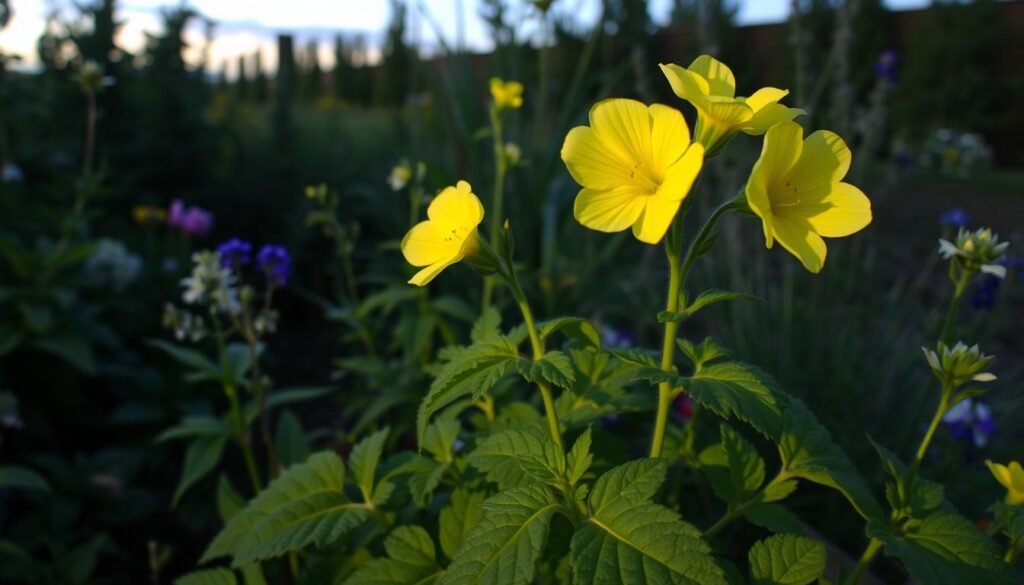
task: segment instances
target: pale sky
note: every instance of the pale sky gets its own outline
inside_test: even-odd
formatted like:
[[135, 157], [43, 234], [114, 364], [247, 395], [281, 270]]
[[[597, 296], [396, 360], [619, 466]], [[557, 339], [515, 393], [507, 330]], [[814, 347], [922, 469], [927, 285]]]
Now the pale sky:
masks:
[[[280, 32], [293, 32], [301, 45], [315, 38], [321, 42], [322, 62], [328, 65], [334, 61], [330, 50], [336, 32], [366, 32], [372, 45], [379, 41], [389, 20], [390, 0], [196, 0], [185, 3], [216, 23], [215, 38], [210, 48], [210, 62], [215, 67], [226, 61], [232, 71], [237, 55], [263, 51], [265, 63], [274, 63], [273, 36]], [[410, 38], [421, 45], [437, 46], [436, 36], [424, 13], [437, 22], [448, 42], [454, 44], [457, 40], [459, 28], [458, 5], [462, 6], [466, 45], [474, 49], [486, 51], [490, 46], [485, 25], [478, 15], [479, 0], [412, 0], [410, 4]], [[21, 55], [29, 67], [35, 60], [35, 42], [44, 28], [47, 14], [57, 8], [73, 15], [72, 0], [12, 0], [13, 17], [7, 28], [0, 32], [0, 51]], [[137, 52], [145, 43], [145, 34], [159, 32], [161, 28], [160, 8], [177, 5], [176, 0], [120, 0], [118, 19], [124, 23], [117, 43], [130, 51]], [[780, 21], [788, 15], [789, 0], [743, 0], [738, 19], [743, 23]], [[553, 11], [574, 14], [582, 26], [588, 27], [597, 19], [600, 0], [556, 0]], [[529, 37], [533, 28], [532, 9], [525, 0], [514, 0], [510, 3], [517, 14], [511, 21], [523, 23], [518, 33]], [[198, 60], [198, 51], [204, 42], [204, 27], [197, 20], [187, 32], [187, 39], [195, 50], [189, 57], [193, 61]], [[650, 0], [649, 6], [654, 20], [659, 23], [667, 19], [672, 0]], [[887, 0], [887, 5], [900, 8], [918, 7], [928, 4], [928, 0]], [[422, 11], [412, 10], [417, 5], [422, 6]]]

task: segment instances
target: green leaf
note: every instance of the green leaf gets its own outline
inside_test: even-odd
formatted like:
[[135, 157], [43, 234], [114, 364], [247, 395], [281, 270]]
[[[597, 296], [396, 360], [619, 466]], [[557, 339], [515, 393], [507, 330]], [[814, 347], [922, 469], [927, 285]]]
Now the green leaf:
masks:
[[384, 444], [388, 436], [389, 429], [385, 428], [365, 438], [353, 447], [348, 462], [354, 483], [359, 487], [365, 502], [371, 502], [374, 489], [376, 472], [383, 450]]
[[562, 317], [540, 323], [538, 326], [541, 339], [546, 341], [550, 336], [557, 332], [561, 332], [567, 337], [580, 343], [585, 346], [591, 346], [597, 348], [601, 348], [601, 339], [599, 333], [592, 323], [585, 319], [577, 317]]
[[560, 351], [549, 351], [540, 358], [532, 361], [522, 360], [517, 363], [517, 368], [527, 381], [534, 383], [546, 382], [561, 388], [570, 389], [575, 380], [575, 372], [568, 356]]
[[443, 572], [436, 562], [434, 545], [428, 533], [420, 526], [401, 526], [391, 532], [383, 544], [389, 558], [372, 560], [365, 566], [357, 571], [345, 581], [345, 585], [428, 585], [436, 582]]
[[681, 520], [676, 513], [649, 500], [664, 482], [666, 465], [663, 460], [648, 459], [629, 462], [611, 470], [598, 479], [588, 499], [591, 516], [583, 521], [573, 536], [570, 549], [576, 585], [611, 585], [620, 583], [722, 585], [727, 583], [723, 570], [718, 566], [697, 529]]
[[215, 467], [220, 459], [228, 439], [223, 436], [204, 436], [194, 440], [187, 448], [181, 477], [171, 502], [172, 507], [177, 506], [180, 499], [191, 486], [201, 479]]
[[468, 457], [469, 463], [486, 474], [487, 479], [498, 484], [501, 490], [526, 484], [532, 481], [539, 481], [557, 485], [565, 475], [566, 467], [565, 456], [545, 433], [534, 431], [523, 431], [511, 430], [494, 434], [481, 443]]
[[724, 418], [737, 417], [768, 438], [776, 439], [780, 436], [783, 426], [782, 412], [787, 402], [786, 397], [779, 391], [773, 378], [756, 367], [738, 362], [720, 362], [701, 367], [691, 378], [681, 380], [681, 385], [692, 399]]
[[203, 379], [218, 380], [222, 379], [222, 371], [220, 367], [200, 352], [161, 340], [148, 340], [147, 344], [162, 351], [183, 365], [198, 373], [203, 374]]
[[779, 450], [783, 467], [789, 475], [839, 490], [849, 501], [861, 516], [867, 519], [882, 517], [882, 509], [873, 497], [870, 489], [843, 450], [833, 442], [830, 434], [818, 421], [802, 401], [791, 397], [790, 405], [785, 414], [785, 430], [779, 442]]
[[727, 503], [735, 505], [746, 501], [758, 491], [765, 479], [765, 463], [754, 447], [729, 425], [723, 423], [720, 427], [721, 443], [707, 448], [700, 455], [700, 460], [716, 494]]
[[38, 349], [52, 354], [64, 360], [86, 375], [94, 375], [96, 371], [96, 364], [92, 349], [87, 340], [80, 335], [70, 334], [51, 334], [36, 340], [33, 345]]
[[451, 464], [447, 462], [438, 462], [433, 460], [422, 458], [422, 467], [409, 474], [408, 484], [410, 492], [416, 504], [422, 507], [427, 506], [444, 477], [445, 473]]
[[876, 450], [883, 463], [883, 467], [894, 481], [886, 483], [886, 496], [892, 508], [904, 516], [913, 517], [918, 517], [940, 506], [944, 498], [944, 489], [942, 485], [919, 476], [915, 478], [912, 489], [908, 492], [906, 482], [907, 468], [896, 455], [876, 442], [869, 436], [869, 440]]
[[194, 416], [184, 418], [177, 426], [169, 428], [155, 438], [155, 442], [161, 442], [179, 439], [207, 437], [220, 437], [229, 438], [233, 433], [233, 427], [225, 420], [209, 416]]
[[51, 491], [49, 484], [43, 477], [34, 471], [28, 468], [19, 466], [0, 466], [0, 489], [20, 489], [34, 491], [47, 492]]
[[770, 537], [755, 544], [748, 553], [752, 585], [806, 585], [817, 579], [824, 570], [827, 558], [826, 546], [818, 541], [792, 534], [783, 534]]
[[221, 474], [218, 482], [217, 493], [217, 509], [222, 521], [226, 523], [245, 507], [246, 503], [245, 499], [235, 490], [226, 474]]
[[449, 462], [453, 461], [453, 451], [461, 426], [458, 420], [438, 420], [428, 426], [424, 439], [423, 448], [429, 452], [438, 462]]
[[514, 489], [497, 495], [483, 502], [483, 517], [467, 535], [464, 544], [455, 555], [445, 574], [439, 581], [439, 585], [527, 585], [533, 582], [537, 564], [545, 545], [552, 515], [561, 508], [546, 486], [533, 485]]
[[657, 314], [659, 322], [663, 322], [681, 321], [691, 317], [706, 306], [716, 303], [728, 301], [734, 301], [739, 300], [757, 302], [765, 302], [761, 298], [751, 294], [711, 289], [700, 294], [693, 302], [688, 304], [681, 311], [675, 312], [663, 311]]
[[189, 573], [175, 580], [173, 585], [236, 585], [237, 581], [235, 575], [231, 570], [223, 568], [216, 568], [214, 569], [202, 570]]
[[744, 512], [744, 517], [751, 523], [777, 533], [803, 534], [804, 530], [798, 518], [791, 512], [781, 505], [768, 503], [760, 503], [749, 507]]
[[590, 467], [593, 460], [593, 456], [591, 452], [592, 440], [590, 427], [578, 438], [571, 449], [567, 457], [567, 465], [568, 479], [571, 485], [575, 485], [584, 475]]
[[1020, 581], [1001, 557], [1002, 552], [997, 545], [983, 534], [968, 520], [954, 513], [938, 511], [921, 520], [913, 519], [906, 524], [902, 535], [895, 533], [880, 521], [871, 521], [868, 525], [868, 535], [883, 541], [886, 553], [901, 560], [916, 581], [924, 585], [957, 585], [967, 583], [983, 583], [987, 585], [1011, 585]]
[[312, 456], [304, 463], [289, 468], [251, 501], [248, 506], [232, 518], [209, 546], [201, 561], [228, 555], [234, 556], [234, 566], [277, 556], [312, 545], [323, 547], [332, 544], [370, 519], [371, 513], [364, 504], [351, 503], [344, 494], [345, 467], [340, 458], [334, 452], [322, 452]]
[[501, 316], [498, 310], [493, 306], [488, 306], [473, 325], [471, 331], [471, 342], [478, 343], [491, 340], [500, 337], [501, 333], [500, 329], [501, 321]]
[[1024, 506], [1014, 506], [1004, 503], [997, 503], [991, 508], [998, 522], [1003, 525], [1003, 532], [1005, 532], [1011, 541], [1017, 541], [1024, 537]]
[[[268, 394], [265, 399], [264, 410], [268, 413], [275, 409], [285, 405], [303, 402], [325, 396], [336, 390], [334, 386], [318, 386], [316, 387], [298, 387], [281, 389]], [[250, 424], [258, 418], [258, 404], [255, 400], [245, 406], [245, 420]]]
[[483, 492], [471, 492], [462, 488], [453, 491], [448, 505], [443, 508], [440, 514], [439, 524], [440, 526], [439, 535], [442, 550], [448, 558], [453, 558], [463, 544], [465, 537], [479, 521], [483, 512], [482, 506], [485, 496]]
[[431, 385], [429, 392], [420, 404], [417, 420], [417, 441], [422, 444], [427, 424], [432, 416], [446, 406], [468, 395], [479, 397], [490, 390], [520, 358], [516, 345], [502, 336], [464, 348], [460, 348], [443, 367]]
[[297, 416], [290, 410], [284, 410], [279, 417], [274, 438], [274, 448], [280, 465], [287, 467], [305, 460], [309, 454], [308, 443], [305, 433]]
[[720, 346], [710, 337], [706, 337], [700, 344], [695, 344], [689, 340], [682, 338], [678, 340], [678, 345], [680, 349], [684, 354], [693, 364], [696, 369], [701, 369], [704, 365], [719, 359], [727, 357], [730, 355], [728, 351]]

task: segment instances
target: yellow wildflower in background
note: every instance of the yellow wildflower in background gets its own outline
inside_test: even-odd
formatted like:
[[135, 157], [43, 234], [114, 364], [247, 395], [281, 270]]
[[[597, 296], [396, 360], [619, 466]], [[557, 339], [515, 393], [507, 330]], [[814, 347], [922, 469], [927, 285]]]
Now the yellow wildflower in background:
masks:
[[426, 285], [447, 267], [460, 261], [475, 251], [480, 243], [476, 228], [484, 218], [484, 209], [478, 197], [473, 193], [470, 184], [460, 180], [456, 186], [444, 188], [433, 200], [427, 210], [428, 220], [415, 225], [402, 240], [401, 247], [405, 259], [414, 266], [426, 267], [415, 274], [408, 282], [420, 286]]
[[590, 111], [590, 125], [573, 128], [567, 135], [561, 151], [561, 156], [573, 178], [583, 187], [575, 199], [574, 216], [584, 226], [601, 232], [619, 232], [632, 226], [634, 236], [646, 243], [655, 244], [662, 239], [702, 167], [704, 150], [700, 144], [691, 142], [689, 129], [681, 113], [673, 108], [657, 104], [649, 106], [630, 99], [609, 99], [596, 103]]
[[695, 131], [695, 140], [704, 145], [708, 157], [714, 156], [734, 134], [741, 131], [751, 135], [761, 135], [777, 123], [790, 121], [805, 111], [784, 106], [777, 102], [787, 95], [789, 91], [770, 87], [761, 88], [749, 97], [735, 97], [736, 85], [733, 73], [726, 65], [708, 55], [700, 55], [686, 68], [673, 64], [661, 64], [660, 67], [677, 96], [691, 103], [699, 113]]
[[162, 223], [166, 220], [167, 212], [163, 209], [158, 207], [146, 205], [138, 205], [133, 208], [132, 212], [132, 216], [135, 222], [139, 224], [151, 223]]
[[495, 106], [499, 109], [516, 109], [521, 107], [523, 103], [522, 95], [525, 87], [520, 83], [515, 81], [506, 81], [493, 76], [490, 80], [490, 90]]
[[746, 199], [751, 209], [762, 221], [767, 248], [771, 248], [775, 239], [798, 258], [809, 271], [816, 273], [823, 267], [826, 256], [826, 247], [822, 237], [841, 237], [850, 235], [866, 227], [872, 220], [870, 200], [857, 187], [840, 181], [848, 173], [852, 154], [840, 136], [828, 131], [816, 131], [803, 140], [803, 128], [795, 122], [784, 122], [769, 129], [765, 136], [761, 155], [754, 166], [745, 189]]
[[986, 464], [997, 481], [1007, 488], [1006, 503], [1012, 505], [1024, 505], [1024, 469], [1019, 462], [1013, 461], [1006, 465], [995, 463], [986, 459]]

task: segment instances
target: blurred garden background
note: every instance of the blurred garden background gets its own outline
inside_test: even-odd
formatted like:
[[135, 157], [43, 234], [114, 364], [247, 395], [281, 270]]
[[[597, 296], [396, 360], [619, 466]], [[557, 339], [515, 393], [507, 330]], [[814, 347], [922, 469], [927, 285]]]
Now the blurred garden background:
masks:
[[[905, 455], [917, 443], [931, 379], [919, 349], [935, 338], [950, 292], [937, 241], [963, 227], [990, 227], [1010, 242], [1007, 279], [987, 277], [967, 292], [961, 334], [995, 355], [1000, 382], [978, 405], [967, 426], [943, 425], [931, 474], [946, 483], [950, 498], [983, 492], [989, 497], [958, 499], [969, 518], [1002, 493], [984, 470], [984, 459], [1020, 458], [1024, 437], [1024, 140], [1024, 0], [888, 4], [879, 0], [799, 0], [772, 2], [716, 0], [520, 0], [304, 2], [310, 26], [260, 20], [259, 9], [284, 15], [288, 3], [263, 3], [222, 26], [223, 3], [89, 0], [73, 3], [0, 0], [0, 471], [0, 583], [167, 583], [192, 567], [217, 525], [219, 482], [228, 477], [247, 497], [244, 462], [227, 456], [222, 471], [182, 479], [183, 445], [156, 436], [188, 414], [214, 412], [223, 398], [214, 383], [190, 380], [163, 344], [189, 334], [177, 305], [195, 253], [237, 238], [288, 257], [272, 299], [275, 330], [261, 347], [263, 372], [276, 388], [300, 389], [312, 400], [279, 405], [269, 418], [278, 442], [263, 446], [284, 463], [299, 461], [316, 446], [344, 452], [365, 432], [387, 424], [408, 442], [437, 346], [466, 336], [479, 311], [480, 287], [469, 269], [448, 271], [427, 296], [405, 282], [412, 273], [398, 247], [402, 234], [423, 215], [425, 198], [462, 178], [488, 194], [495, 175], [489, 125], [489, 78], [498, 77], [525, 85], [523, 108], [505, 117], [503, 139], [516, 145], [504, 198], [527, 288], [540, 315], [575, 314], [599, 324], [606, 345], [657, 344], [665, 278], [659, 249], [584, 230], [572, 217], [576, 188], [558, 155], [565, 135], [603, 97], [628, 97], [687, 109], [658, 75], [657, 62], [687, 63], [704, 52], [731, 64], [741, 87], [786, 87], [805, 127], [831, 129], [844, 136], [855, 154], [850, 177], [871, 198], [875, 219], [867, 230], [830, 245], [829, 264], [820, 276], [809, 275], [779, 249], [765, 255], [759, 229], [726, 224], [713, 261], [699, 264], [693, 278], [755, 293], [768, 303], [717, 305], [686, 326], [720, 339], [742, 359], [771, 370], [785, 387], [805, 400], [868, 477], [881, 475], [865, 433]], [[719, 200], [739, 191], [760, 146], [742, 135], [700, 183]], [[807, 495], [794, 504], [847, 550], [857, 550], [861, 537], [850, 512]], [[29, 48], [19, 27], [19, 18], [41, 23]], [[132, 23], [139, 10], [150, 16], [144, 28]], [[252, 274], [259, 286], [278, 276]], [[382, 20], [364, 24], [362, 9]]]

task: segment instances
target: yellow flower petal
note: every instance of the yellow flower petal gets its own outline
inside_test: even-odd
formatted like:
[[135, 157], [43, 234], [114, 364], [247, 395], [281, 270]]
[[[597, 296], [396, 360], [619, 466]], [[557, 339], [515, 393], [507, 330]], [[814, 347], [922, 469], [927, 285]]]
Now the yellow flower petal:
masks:
[[680, 201], [686, 197], [702, 168], [704, 156], [704, 147], [699, 143], [691, 143], [682, 157], [667, 169], [664, 180], [655, 196], [670, 200]]
[[700, 108], [706, 103], [710, 90], [709, 85], [706, 79], [675, 64], [661, 64], [659, 66], [677, 96], [690, 102], [696, 107]]
[[860, 189], [847, 183], [839, 183], [834, 185], [831, 192], [821, 200], [811, 203], [802, 203], [797, 206], [797, 212], [806, 217], [815, 231], [820, 235], [826, 237], [844, 237], [859, 231], [872, 222], [872, 214], [870, 201]]
[[690, 144], [690, 132], [682, 113], [673, 108], [659, 104], [649, 105], [649, 113], [651, 121], [652, 160], [667, 166], [672, 164], [682, 156]]
[[1007, 466], [987, 460], [986, 459], [986, 464], [997, 481], [1008, 489], [1011, 489], [1013, 484], [1011, 473]]
[[585, 188], [580, 191], [574, 202], [574, 216], [582, 225], [595, 230], [610, 233], [624, 230], [633, 225], [644, 211], [644, 202], [648, 195], [638, 192], [633, 186], [623, 185], [611, 190], [598, 190]]
[[772, 229], [775, 237], [785, 249], [797, 257], [808, 271], [818, 273], [823, 267], [827, 252], [825, 244], [821, 237], [812, 231], [805, 220], [777, 215], [773, 218]]
[[747, 201], [751, 209], [762, 221], [766, 247], [771, 248], [774, 240], [772, 199], [769, 190], [776, 188], [773, 184], [778, 178], [784, 176], [799, 158], [803, 147], [803, 129], [797, 123], [784, 123], [769, 129], [763, 140], [762, 151], [752, 170], [745, 189]]
[[841, 137], [834, 133], [826, 130], [820, 130], [811, 134], [805, 141], [800, 159], [790, 172], [789, 177], [794, 183], [800, 185], [802, 189], [806, 189], [838, 182], [845, 176], [849, 169], [852, 155], [849, 149]]
[[596, 104], [590, 111], [591, 126], [606, 148], [620, 158], [637, 163], [651, 159], [651, 122], [648, 107], [635, 100], [614, 98], [604, 100]]
[[457, 262], [457, 258], [432, 264], [417, 272], [407, 283], [419, 286], [424, 286], [430, 282], [447, 267]]
[[672, 222], [681, 204], [681, 199], [669, 199], [657, 196], [643, 197], [643, 212], [633, 225], [633, 234], [639, 240], [649, 244], [657, 244], [664, 236]]
[[428, 207], [427, 214], [430, 220], [438, 222], [442, 224], [472, 229], [480, 224], [484, 216], [484, 209], [481, 202], [472, 191], [471, 186], [465, 181], [459, 181], [455, 187], [447, 187], [436, 196]]
[[748, 97], [744, 98], [745, 102], [755, 114], [770, 104], [776, 103], [784, 97], [789, 94], [789, 91], [771, 87], [765, 87], [758, 90]]
[[1024, 491], [1024, 468], [1018, 461], [1011, 461], [1008, 466], [1011, 481], [1012, 489], [1019, 491]]
[[711, 95], [730, 97], [735, 97], [736, 83], [732, 71], [723, 63], [708, 55], [700, 55], [687, 68], [692, 72], [696, 73], [707, 80]]
[[442, 224], [432, 221], [425, 221], [417, 224], [406, 234], [401, 243], [402, 252], [406, 260], [414, 266], [425, 266], [457, 257], [462, 244], [461, 239], [457, 241], [447, 239], [449, 233]]
[[790, 108], [777, 103], [766, 104], [763, 108], [755, 111], [752, 117], [745, 124], [741, 130], [748, 135], [760, 135], [764, 133], [773, 126], [780, 123], [791, 121], [800, 115], [805, 114], [804, 110], [797, 108]]
[[582, 186], [597, 189], [610, 189], [630, 181], [630, 173], [633, 169], [630, 162], [614, 154], [600, 139], [591, 127], [581, 126], [572, 129], [567, 135], [561, 151], [561, 156], [574, 180]]

